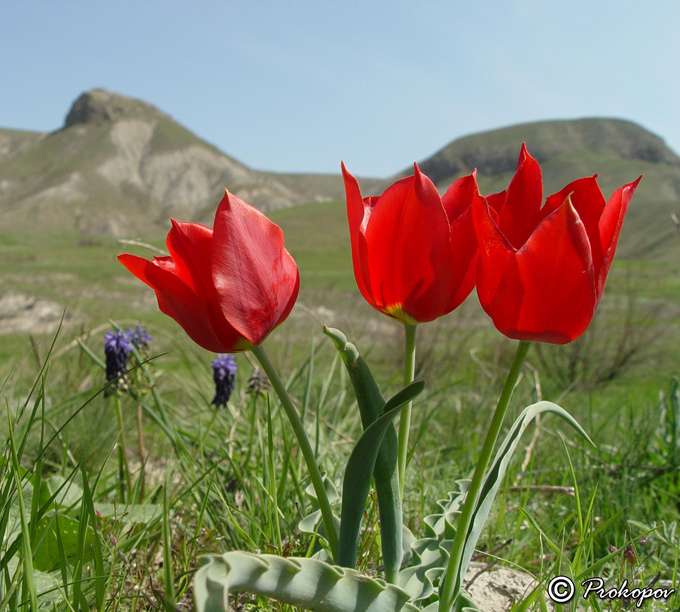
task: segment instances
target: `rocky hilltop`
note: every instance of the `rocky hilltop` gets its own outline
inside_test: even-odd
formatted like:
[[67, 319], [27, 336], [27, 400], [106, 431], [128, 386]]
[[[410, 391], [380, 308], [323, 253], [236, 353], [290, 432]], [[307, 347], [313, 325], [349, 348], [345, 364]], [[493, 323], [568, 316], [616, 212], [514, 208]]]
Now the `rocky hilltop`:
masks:
[[[482, 193], [494, 193], [506, 188], [515, 171], [521, 145], [525, 141], [530, 154], [540, 162], [543, 172], [544, 196], [554, 193], [575, 179], [598, 173], [598, 181], [606, 198], [617, 188], [636, 179], [640, 174], [644, 175], [626, 219], [618, 252], [623, 257], [680, 261], [680, 239], [670, 217], [672, 213], [680, 213], [680, 158], [657, 136], [635, 123], [612, 118], [588, 118], [574, 120], [546, 121], [518, 125], [476, 134], [454, 140], [430, 157], [418, 163], [421, 170], [430, 177], [441, 191], [445, 191], [454, 179], [477, 169], [477, 177]], [[407, 168], [387, 182], [412, 173], [412, 168]]]
[[301, 195], [272, 175], [251, 169], [195, 136], [164, 113], [147, 103], [101, 89], [83, 93], [73, 104], [61, 129], [47, 135], [0, 129], [0, 209], [3, 213], [2, 224], [29, 222], [55, 230], [76, 230], [83, 234], [125, 236], [166, 226], [169, 215], [196, 220], [209, 220], [224, 187], [265, 211], [290, 206], [305, 201], [309, 194]]
[[561, 159], [583, 156], [584, 163], [597, 156], [613, 156], [623, 161], [640, 161], [671, 165], [680, 168], [680, 159], [660, 138], [634, 123], [622, 120], [601, 118], [589, 118], [577, 120], [547, 121], [513, 126], [460, 138], [452, 142], [421, 163], [421, 169], [437, 183], [449, 181], [476, 168], [480, 174], [488, 176], [515, 172], [520, 144], [526, 142], [532, 155], [542, 164], [553, 164]]
[[99, 123], [109, 121], [114, 121], [144, 114], [155, 114], [170, 119], [170, 117], [151, 105], [140, 100], [125, 97], [103, 89], [95, 89], [84, 93], [74, 102], [65, 120], [64, 129], [79, 124]]

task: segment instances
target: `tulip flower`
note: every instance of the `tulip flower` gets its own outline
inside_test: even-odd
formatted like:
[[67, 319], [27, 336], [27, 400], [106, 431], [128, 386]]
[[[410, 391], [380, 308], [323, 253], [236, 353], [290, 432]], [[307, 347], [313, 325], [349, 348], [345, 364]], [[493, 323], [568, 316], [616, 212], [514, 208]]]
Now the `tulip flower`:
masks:
[[588, 326], [602, 297], [606, 280], [615, 252], [623, 221], [632, 197], [641, 178], [616, 190], [607, 203], [596, 181], [597, 175], [572, 182], [559, 192], [550, 196], [542, 207], [542, 178], [540, 166], [529, 154], [523, 144], [516, 172], [507, 190], [475, 202], [472, 210], [479, 246], [479, 263], [477, 290], [481, 304], [499, 331], [510, 338], [565, 344], [578, 338]]
[[[467, 297], [474, 287], [477, 255], [477, 245], [471, 211], [472, 200], [480, 199], [474, 173], [456, 180], [442, 198], [430, 179], [421, 173], [414, 163], [414, 175], [395, 182], [381, 196], [363, 198], [356, 178], [348, 172], [343, 162], [342, 167], [347, 199], [347, 208], [355, 277], [363, 297], [377, 310], [403, 323], [405, 328], [404, 387], [413, 381], [415, 370], [415, 333], [417, 324], [434, 320], [452, 311]], [[407, 459], [411, 408], [410, 402], [403, 407], [400, 420], [398, 458], [399, 486], [403, 494]]]
[[155, 290], [160, 310], [175, 320], [199, 346], [216, 353], [236, 353], [260, 345], [268, 334], [287, 318], [296, 300], [299, 288], [299, 274], [296, 264], [284, 247], [282, 230], [259, 211], [226, 191], [215, 215], [214, 229], [195, 223], [180, 223], [173, 220], [166, 242], [170, 257], [154, 257], [151, 261], [129, 254], [118, 255], [118, 259], [129, 271]]
[[293, 307], [299, 291], [299, 272], [293, 259], [283, 245], [282, 230], [256, 209], [232, 194], [226, 192], [216, 212], [213, 229], [194, 223], [179, 223], [173, 220], [166, 242], [170, 256], [154, 257], [151, 261], [128, 254], [119, 255], [118, 260], [132, 273], [155, 290], [160, 310], [175, 320], [198, 345], [212, 352], [229, 353], [251, 350], [262, 366], [280, 400], [290, 422], [308, 468], [321, 510], [332, 555], [337, 549], [337, 532], [328, 498], [314, 453], [294, 404], [262, 345], [268, 334], [286, 319]]
[[356, 178], [348, 172], [343, 162], [342, 169], [345, 185], [355, 278], [363, 297], [377, 310], [404, 323], [415, 324], [434, 320], [452, 311], [466, 298], [474, 287], [477, 249], [471, 213], [471, 203], [475, 197], [479, 197], [474, 173], [455, 181], [442, 198], [430, 179], [421, 173], [414, 163], [415, 174], [394, 183], [381, 196], [363, 198]]

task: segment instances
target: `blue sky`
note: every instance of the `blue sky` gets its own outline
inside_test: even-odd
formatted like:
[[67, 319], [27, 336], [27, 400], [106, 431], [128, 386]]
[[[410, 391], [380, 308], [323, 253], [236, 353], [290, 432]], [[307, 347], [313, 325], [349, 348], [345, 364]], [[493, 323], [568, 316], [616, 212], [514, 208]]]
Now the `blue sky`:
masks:
[[48, 132], [60, 127], [73, 100], [85, 90], [101, 87], [152, 103], [204, 139], [253, 168], [277, 171], [338, 172], [342, 158], [355, 175], [386, 177], [435, 152], [455, 138], [478, 131], [541, 119], [607, 116], [633, 120], [661, 136], [675, 151], [680, 153], [680, 3], [676, 0], [576, 0], [556, 2], [534, 0], [498, 1], [413, 0], [325, 2], [321, 0], [256, 1], [102, 0], [92, 1], [0, 0], [0, 126]]

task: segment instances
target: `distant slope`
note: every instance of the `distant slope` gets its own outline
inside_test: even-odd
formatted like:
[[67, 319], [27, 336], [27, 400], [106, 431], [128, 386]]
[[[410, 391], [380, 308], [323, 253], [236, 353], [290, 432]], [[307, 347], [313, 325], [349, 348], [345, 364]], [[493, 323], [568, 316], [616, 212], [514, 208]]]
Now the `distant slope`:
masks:
[[[440, 190], [445, 190], [455, 178], [478, 169], [478, 182], [483, 193], [497, 192], [506, 188], [515, 170], [522, 141], [526, 142], [529, 152], [541, 163], [544, 183], [544, 197], [555, 192], [577, 178], [599, 174], [598, 181], [607, 199], [616, 188], [636, 179], [641, 174], [645, 175], [636, 193], [625, 223], [619, 249], [621, 257], [680, 261], [680, 239], [670, 219], [671, 212], [680, 212], [680, 159], [660, 138], [634, 123], [615, 119], [591, 118], [565, 121], [547, 121], [519, 125], [472, 135], [456, 140], [419, 164], [422, 171], [433, 179]], [[410, 168], [396, 176], [402, 176], [413, 173]]]
[[[344, 183], [341, 174], [315, 174], [293, 173], [271, 173], [271, 176], [284, 185], [302, 196], [306, 202], [321, 202], [339, 200], [344, 200], [345, 196]], [[363, 190], [367, 193], [374, 193], [383, 187], [384, 179], [357, 177]]]
[[[344, 200], [344, 187], [340, 174], [284, 174], [255, 171], [195, 136], [164, 113], [145, 102], [99, 89], [83, 93], [72, 105], [62, 129], [46, 134], [0, 128], [0, 235], [21, 232], [61, 234], [70, 233], [81, 237], [102, 236], [155, 238], [167, 232], [168, 217], [210, 223], [223, 186], [266, 212], [305, 203]], [[454, 179], [477, 168], [480, 187], [485, 194], [505, 190], [515, 170], [521, 143], [526, 142], [531, 154], [542, 164], [545, 196], [556, 191], [574, 179], [598, 173], [600, 185], [606, 197], [623, 184], [645, 175], [634, 199], [623, 230], [619, 251], [623, 257], [680, 262], [680, 238], [669, 218], [672, 212], [680, 213], [680, 158], [664, 144], [663, 140], [632, 122], [598, 118], [563, 121], [544, 121], [494, 130], [457, 139], [419, 164], [443, 192]], [[379, 195], [394, 179], [412, 172], [410, 167], [389, 180], [361, 179], [363, 195]], [[346, 227], [317, 227], [318, 232], [346, 232]]]
[[93, 90], [82, 95], [73, 105], [61, 130], [47, 134], [0, 129], [0, 228], [27, 226], [53, 231], [75, 231], [81, 234], [122, 236], [139, 235], [166, 227], [170, 214], [185, 219], [211, 221], [216, 203], [221, 199], [223, 186], [264, 211], [303, 203], [308, 196], [303, 196], [276, 179], [274, 175], [250, 169], [197, 137], [160, 111], [147, 103], [103, 90]]

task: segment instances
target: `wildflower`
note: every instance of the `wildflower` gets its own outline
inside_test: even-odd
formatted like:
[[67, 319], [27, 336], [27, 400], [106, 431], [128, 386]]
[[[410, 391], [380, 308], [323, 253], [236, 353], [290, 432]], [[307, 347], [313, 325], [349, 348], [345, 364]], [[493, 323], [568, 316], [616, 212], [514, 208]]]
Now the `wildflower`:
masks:
[[147, 334], [144, 327], [137, 325], [134, 330], [128, 328], [125, 333], [135, 348], [141, 352], [145, 352], [148, 350], [149, 344], [153, 339], [152, 335]]
[[473, 206], [473, 217], [479, 245], [480, 261], [477, 280], [477, 292], [482, 306], [502, 334], [514, 339], [564, 344], [577, 339], [589, 325], [602, 296], [608, 272], [614, 256], [620, 232], [630, 202], [641, 178], [616, 190], [607, 203], [604, 198], [594, 176], [576, 180], [557, 193], [550, 196], [542, 207], [542, 178], [540, 166], [523, 145], [515, 175], [506, 191], [476, 201]]
[[248, 384], [247, 393], [251, 394], [258, 395], [270, 387], [270, 383], [268, 378], [264, 372], [258, 368], [253, 374], [253, 376], [249, 379]]
[[299, 291], [299, 274], [296, 264], [284, 247], [282, 230], [259, 211], [239, 198], [227, 192], [218, 207], [212, 229], [197, 223], [179, 223], [173, 220], [166, 242], [170, 257], [154, 257], [151, 261], [129, 254], [121, 254], [117, 258], [129, 271], [155, 290], [160, 310], [175, 320], [199, 346], [216, 353], [233, 353], [248, 350], [260, 345], [271, 331], [286, 319], [293, 307]]
[[126, 332], [122, 332], [118, 327], [115, 332], [107, 331], [104, 337], [105, 341], [106, 371], [106, 377], [108, 383], [124, 375], [126, 370], [132, 346], [131, 340]]
[[394, 183], [381, 196], [363, 198], [356, 178], [342, 164], [347, 199], [347, 207], [355, 277], [362, 295], [377, 310], [404, 323], [415, 324], [434, 320], [450, 312], [462, 303], [474, 287], [477, 264], [477, 244], [471, 210], [473, 201], [480, 198], [474, 173], [456, 180], [442, 198], [430, 179], [414, 164], [415, 174]]
[[216, 391], [212, 404], [216, 406], [226, 406], [234, 387], [237, 365], [233, 355], [220, 354], [216, 359], [212, 361], [213, 375]]

